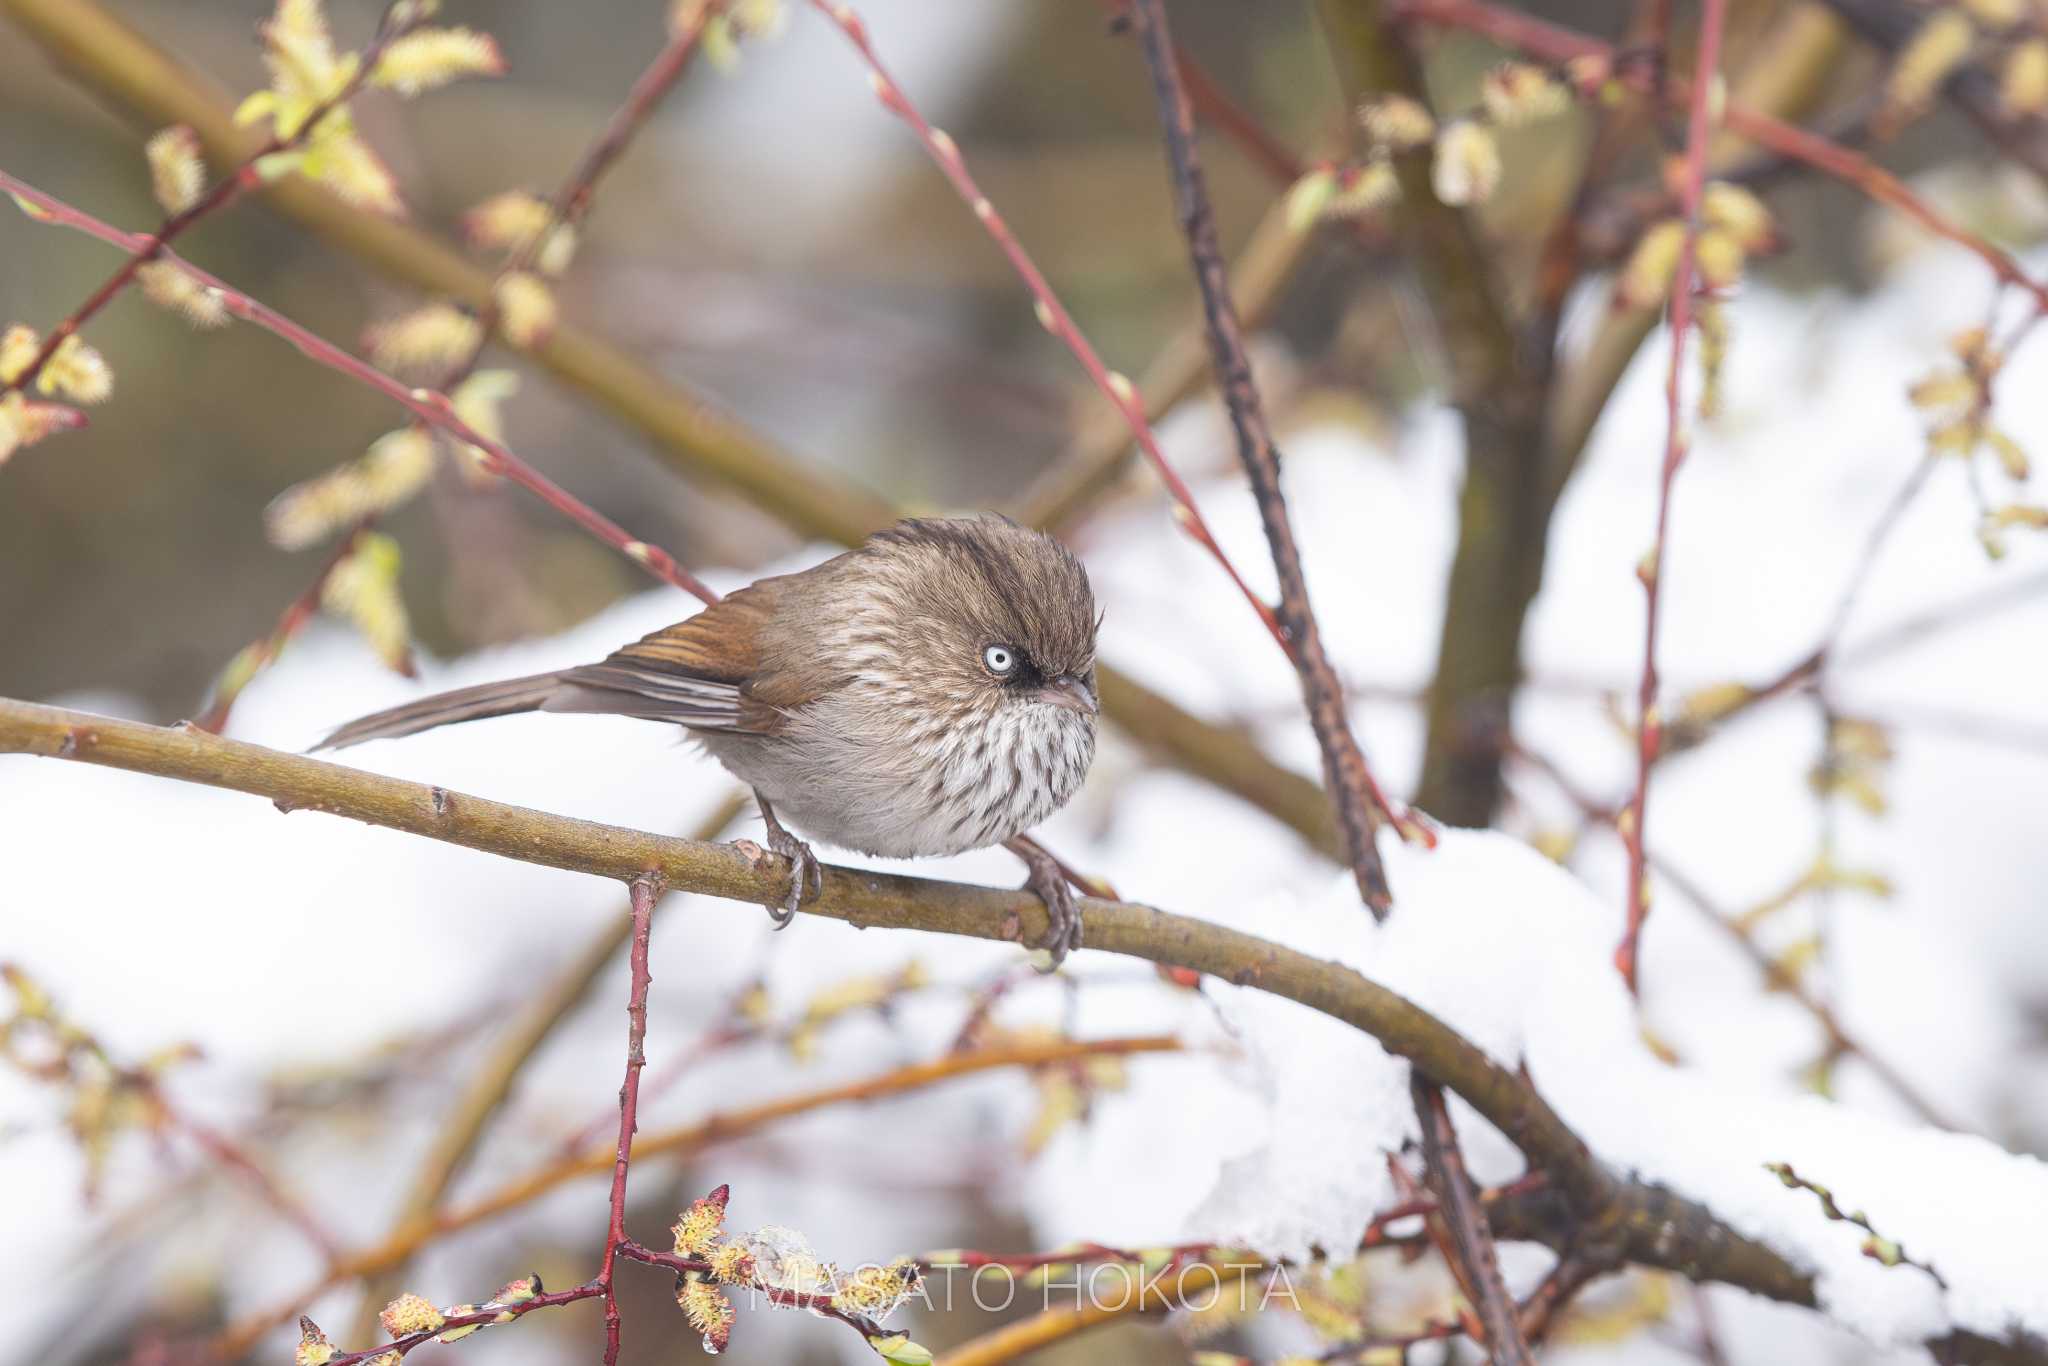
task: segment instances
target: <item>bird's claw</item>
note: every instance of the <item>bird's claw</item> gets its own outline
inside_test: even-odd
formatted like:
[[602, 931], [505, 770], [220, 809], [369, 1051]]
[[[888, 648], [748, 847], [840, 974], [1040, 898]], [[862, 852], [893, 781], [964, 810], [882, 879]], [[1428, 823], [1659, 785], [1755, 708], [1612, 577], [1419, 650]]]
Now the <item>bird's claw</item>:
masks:
[[1071, 886], [1058, 861], [1034, 846], [1019, 848], [1013, 845], [1011, 849], [1024, 859], [1029, 872], [1023, 888], [1037, 896], [1046, 908], [1049, 923], [1045, 935], [1033, 946], [1049, 953], [1051, 961], [1046, 971], [1056, 970], [1067, 955], [1082, 944], [1082, 918]]
[[808, 844], [781, 825], [768, 802], [756, 794], [765, 822], [767, 843], [770, 850], [789, 860], [792, 869], [789, 890], [781, 903], [768, 903], [767, 908], [776, 929], [786, 928], [795, 918], [806, 896], [816, 897], [822, 894], [823, 876], [821, 865]]
[[789, 860], [792, 866], [791, 883], [787, 894], [780, 904], [770, 904], [767, 909], [777, 929], [785, 928], [796, 916], [806, 895], [814, 897], [822, 893], [822, 867], [807, 843], [786, 831], [778, 829], [769, 833], [769, 845], [771, 850]]

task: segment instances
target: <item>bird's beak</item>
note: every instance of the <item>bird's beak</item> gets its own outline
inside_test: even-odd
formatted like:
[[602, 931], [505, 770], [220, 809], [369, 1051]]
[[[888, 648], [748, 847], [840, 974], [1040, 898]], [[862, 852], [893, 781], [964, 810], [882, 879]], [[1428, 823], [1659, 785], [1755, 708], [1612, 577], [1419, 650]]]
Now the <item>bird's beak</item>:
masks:
[[1092, 717], [1099, 712], [1099, 705], [1092, 689], [1085, 680], [1071, 675], [1061, 675], [1045, 684], [1038, 692], [1040, 699], [1050, 704]]

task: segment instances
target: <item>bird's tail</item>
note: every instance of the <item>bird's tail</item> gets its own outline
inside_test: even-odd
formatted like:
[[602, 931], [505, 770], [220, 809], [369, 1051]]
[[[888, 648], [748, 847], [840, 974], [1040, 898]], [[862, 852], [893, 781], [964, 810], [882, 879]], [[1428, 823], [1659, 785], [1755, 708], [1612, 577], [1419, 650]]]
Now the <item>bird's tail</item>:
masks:
[[344, 748], [375, 739], [403, 737], [449, 724], [540, 710], [563, 686], [560, 674], [546, 673], [474, 686], [437, 694], [360, 718], [342, 726], [312, 748], [316, 750]]

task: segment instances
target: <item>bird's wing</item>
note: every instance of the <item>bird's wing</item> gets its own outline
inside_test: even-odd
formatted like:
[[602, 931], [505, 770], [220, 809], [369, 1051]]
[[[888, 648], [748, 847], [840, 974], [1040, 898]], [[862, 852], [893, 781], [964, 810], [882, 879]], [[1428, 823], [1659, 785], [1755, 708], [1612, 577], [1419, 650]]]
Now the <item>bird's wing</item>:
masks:
[[792, 700], [778, 697], [758, 677], [762, 662], [762, 633], [768, 628], [780, 593], [777, 580], [768, 579], [729, 595], [688, 620], [655, 632], [619, 650], [600, 663], [569, 669], [560, 675], [563, 686], [542, 708], [559, 712], [601, 712], [683, 724], [696, 729], [734, 733], [775, 734]]

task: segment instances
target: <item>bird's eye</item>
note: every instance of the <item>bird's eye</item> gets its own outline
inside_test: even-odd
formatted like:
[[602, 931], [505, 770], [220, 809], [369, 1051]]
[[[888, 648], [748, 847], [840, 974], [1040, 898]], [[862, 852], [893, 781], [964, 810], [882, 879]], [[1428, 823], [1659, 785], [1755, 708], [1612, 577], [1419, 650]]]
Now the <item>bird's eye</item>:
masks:
[[1014, 671], [1017, 661], [1017, 655], [1010, 647], [998, 644], [986, 646], [983, 652], [982, 659], [985, 666], [991, 673], [999, 677], [1006, 676]]

